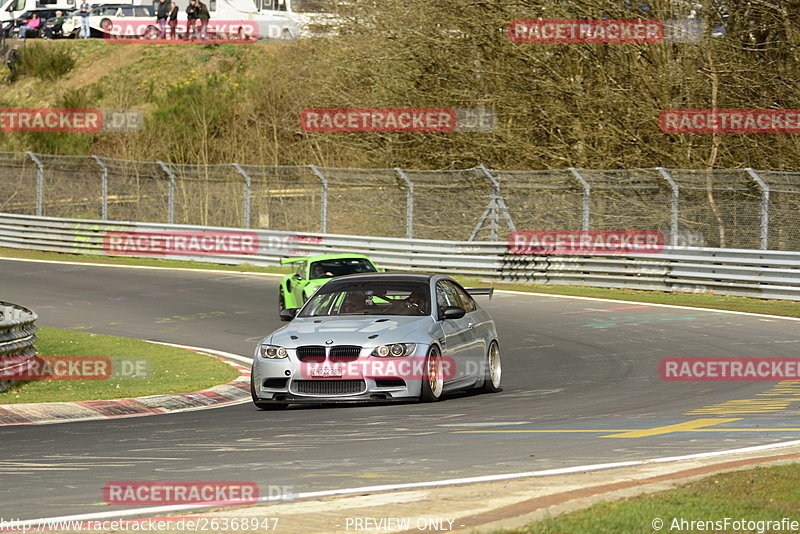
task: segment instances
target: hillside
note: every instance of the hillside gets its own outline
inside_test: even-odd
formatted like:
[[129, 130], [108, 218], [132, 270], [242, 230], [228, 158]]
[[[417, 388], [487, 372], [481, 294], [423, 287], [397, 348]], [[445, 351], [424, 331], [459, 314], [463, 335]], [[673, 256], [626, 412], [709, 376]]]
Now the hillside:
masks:
[[[530, 44], [511, 42], [506, 30], [510, 21], [522, 17], [578, 18], [585, 17], [628, 19], [643, 16], [613, 1], [590, 5], [574, 0], [545, 7], [531, 0], [509, 3], [409, 0], [385, 0], [378, 11], [369, 2], [346, 4], [338, 37], [241, 45], [121, 45], [100, 41], [29, 42], [25, 55], [32, 59], [16, 81], [2, 85], [1, 106], [92, 107], [138, 109], [146, 115], [144, 130], [126, 134], [0, 134], [2, 149], [195, 163], [309, 164], [357, 167], [463, 168], [479, 164], [508, 169], [674, 167], [679, 168], [754, 168], [788, 170], [800, 169], [797, 133], [666, 133], [659, 127], [660, 112], [671, 109], [800, 109], [800, 33], [796, 13], [764, 7], [737, 14], [733, 4], [726, 35], [711, 37], [711, 25], [683, 42], [603, 44]], [[498, 117], [493, 131], [434, 133], [309, 133], [300, 129], [301, 110], [326, 107], [488, 108]], [[668, 0], [654, 0], [648, 17], [669, 20], [677, 16]], [[71, 60], [57, 79], [41, 79]], [[720, 15], [705, 13], [707, 21]]]

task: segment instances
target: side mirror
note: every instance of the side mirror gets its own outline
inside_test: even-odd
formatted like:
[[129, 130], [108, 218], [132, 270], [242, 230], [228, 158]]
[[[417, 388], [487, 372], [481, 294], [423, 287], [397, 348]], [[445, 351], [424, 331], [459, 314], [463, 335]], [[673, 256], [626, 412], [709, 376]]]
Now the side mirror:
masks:
[[464, 317], [466, 313], [466, 309], [456, 306], [449, 306], [444, 309], [443, 315], [443, 319], [447, 320], [448, 319], [458, 319]]
[[296, 273], [291, 276], [292, 279], [299, 280], [301, 279], [301, 276], [298, 274]]
[[300, 308], [288, 308], [283, 310], [279, 314], [280, 320], [287, 322], [293, 320], [296, 316]]

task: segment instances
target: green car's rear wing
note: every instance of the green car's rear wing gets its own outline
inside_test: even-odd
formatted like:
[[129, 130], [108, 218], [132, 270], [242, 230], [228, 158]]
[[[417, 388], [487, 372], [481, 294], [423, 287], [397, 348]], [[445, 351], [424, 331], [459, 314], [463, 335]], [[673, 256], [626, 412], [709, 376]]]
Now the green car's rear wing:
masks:
[[293, 257], [291, 258], [281, 258], [280, 261], [281, 264], [286, 264], [298, 262], [305, 261], [309, 259], [309, 257]]
[[479, 296], [488, 295], [490, 301], [493, 295], [494, 288], [465, 288], [468, 293], [473, 296]]

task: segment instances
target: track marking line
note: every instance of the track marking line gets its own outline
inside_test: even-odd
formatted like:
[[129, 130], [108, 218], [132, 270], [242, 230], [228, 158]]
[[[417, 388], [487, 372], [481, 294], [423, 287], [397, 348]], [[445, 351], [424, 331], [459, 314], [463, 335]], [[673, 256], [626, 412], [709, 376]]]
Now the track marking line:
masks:
[[585, 308], [582, 311], [568, 312], [561, 313], [561, 315], [568, 315], [583, 314], [601, 312], [607, 313], [610, 312], [614, 312], [622, 310], [637, 309], [646, 309], [651, 307], [648, 305], [633, 305], [631, 306], [618, 306], [607, 308]]
[[229, 274], [255, 276], [282, 277], [286, 274], [278, 273], [252, 272], [250, 271], [233, 271], [217, 269], [208, 269], [196, 268], [130, 265], [87, 262], [81, 262], [65, 260], [53, 260], [31, 259], [7, 257], [0, 257], [0, 260], [11, 261], [18, 261], [39, 263], [69, 265], [94, 266], [101, 267], [124, 268], [150, 270], [159, 270], [182, 271], [219, 274]]
[[638, 304], [650, 307], [660, 307], [684, 310], [688, 310], [736, 315], [740, 315], [773, 319], [786, 320], [800, 322], [800, 317], [794, 317], [728, 310], [713, 308], [707, 308], [644, 302], [642, 301], [634, 301], [600, 298], [550, 294], [509, 290], [503, 289], [499, 289], [495, 292], [501, 294], [520, 295], [524, 295], [540, 297], [559, 298], [578, 300], [586, 300], [596, 302], [605, 302], [625, 304]]
[[[594, 464], [537, 471], [491, 475], [423, 482], [392, 484], [298, 493], [295, 500], [302, 500], [411, 489], [430, 488], [509, 480], [596, 471], [622, 467], [640, 466], [652, 463], [665, 463], [721, 456], [765, 451], [796, 446], [800, 446], [800, 440], [785, 442], [678, 456], [600, 464]], [[34, 526], [50, 521], [100, 520], [109, 518], [137, 516], [178, 511], [209, 509], [209, 505], [197, 504], [125, 509], [114, 511], [27, 520], [23, 520], [17, 523], [18, 527]], [[259, 503], [266, 503], [270, 502], [268, 497], [259, 497]]]
[[708, 426], [712, 426], [729, 422], [740, 420], [742, 418], [710, 419], [698, 419], [677, 424], [647, 429], [643, 429], [602, 436], [600, 438], [632, 438], [647, 437], [672, 433], [690, 431]]

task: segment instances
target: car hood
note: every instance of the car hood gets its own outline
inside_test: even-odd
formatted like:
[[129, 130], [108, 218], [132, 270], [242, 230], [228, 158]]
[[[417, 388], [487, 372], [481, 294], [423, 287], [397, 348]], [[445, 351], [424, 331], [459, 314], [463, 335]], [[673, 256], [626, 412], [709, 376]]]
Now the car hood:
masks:
[[[348, 316], [296, 318], [290, 324], [274, 332], [265, 342], [277, 345], [291, 347], [302, 345], [343, 345], [376, 346], [388, 343], [409, 342], [425, 343], [430, 341], [425, 331], [434, 322], [432, 317], [371, 315], [367, 316], [350, 315]], [[298, 339], [291, 339], [294, 335]]]

